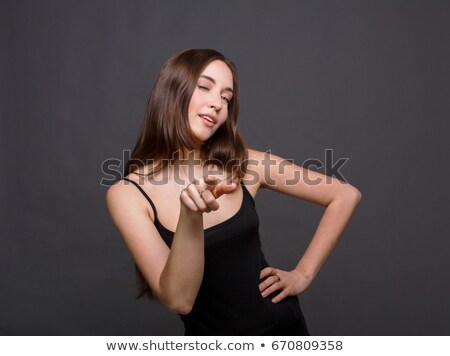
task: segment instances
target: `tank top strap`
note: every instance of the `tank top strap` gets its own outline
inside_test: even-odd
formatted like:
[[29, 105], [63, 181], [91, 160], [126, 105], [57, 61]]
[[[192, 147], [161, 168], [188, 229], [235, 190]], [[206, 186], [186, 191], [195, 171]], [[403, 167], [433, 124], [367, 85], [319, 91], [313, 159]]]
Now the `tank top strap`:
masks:
[[252, 204], [254, 206], [255, 206], [255, 202], [253, 197], [249, 191], [248, 190], [245, 184], [243, 179], [241, 179], [240, 184], [242, 188], [243, 192], [243, 197], [244, 201], [246, 196], [247, 196]]
[[[139, 190], [144, 196], [150, 204], [154, 213], [154, 216], [155, 222], [158, 222], [156, 206], [155, 205], [151, 199], [147, 194], [142, 188], [141, 186], [134, 181], [130, 179], [124, 177], [122, 179], [130, 182], [138, 188]], [[252, 196], [248, 190], [243, 180], [241, 179], [240, 183], [243, 189], [243, 194], [244, 194], [243, 198], [245, 201], [245, 196], [249, 197], [253, 205], [255, 204]]]
[[157, 213], [156, 208], [154, 204], [151, 199], [141, 187], [134, 181], [127, 178], [123, 178], [123, 180], [126, 180], [130, 182], [136, 186], [145, 197], [148, 201], [150, 204], [152, 208], [154, 213], [154, 218], [156, 222], [157, 219]]

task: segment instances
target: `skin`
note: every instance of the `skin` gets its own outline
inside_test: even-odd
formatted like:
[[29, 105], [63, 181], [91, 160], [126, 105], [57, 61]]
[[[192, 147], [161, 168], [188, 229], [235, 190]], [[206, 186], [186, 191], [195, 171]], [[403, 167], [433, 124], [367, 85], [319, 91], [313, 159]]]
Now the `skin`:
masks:
[[[205, 176], [201, 167], [192, 166], [196, 179], [192, 184], [179, 184], [173, 177], [173, 169], [168, 167], [169, 183], [154, 187], [147, 181], [141, 186], [151, 198], [157, 207], [159, 220], [166, 227], [175, 232], [171, 250], [164, 242], [154, 224], [154, 214], [147, 201], [136, 188], [122, 180], [109, 188], [106, 197], [107, 207], [113, 221], [123, 237], [126, 245], [157, 298], [171, 311], [181, 314], [187, 314], [191, 311], [201, 284], [204, 268], [204, 229], [226, 220], [236, 213], [242, 201], [242, 190], [236, 182], [227, 185], [224, 174]], [[272, 153], [269, 158], [275, 161], [268, 170], [264, 168], [263, 160], [268, 158], [266, 153], [249, 149], [249, 168], [253, 173], [243, 178], [249, 192], [255, 197], [259, 189], [266, 188], [326, 207], [324, 214], [307, 249], [294, 269], [290, 271], [269, 267], [261, 271], [259, 288], [263, 297], [278, 291], [272, 302], [277, 303], [287, 297], [300, 294], [309, 286], [335, 247], [361, 198], [361, 193], [354, 187], [335, 179], [325, 185], [326, 176], [289, 163]], [[204, 142], [226, 121], [228, 114], [228, 101], [233, 96], [227, 88], [232, 88], [233, 80], [231, 72], [224, 62], [212, 61], [201, 74], [213, 79], [213, 81], [200, 77], [191, 99], [188, 110], [190, 126], [195, 135]], [[310, 181], [320, 179], [321, 183], [312, 185], [301, 179], [295, 184], [285, 184], [294, 174], [307, 175]], [[213, 127], [206, 126], [198, 114], [210, 114], [217, 120]], [[138, 181], [137, 175], [129, 174], [129, 178]], [[284, 170], [279, 169], [280, 165], [284, 165]]]
[[[251, 168], [259, 173], [260, 178], [254, 190], [262, 188], [268, 189], [323, 206], [325, 210], [323, 215], [307, 249], [293, 270], [289, 271], [268, 267], [261, 271], [260, 278], [266, 278], [259, 286], [263, 298], [278, 290], [278, 294], [271, 301], [275, 303], [279, 302], [288, 296], [298, 295], [308, 288], [323, 265], [326, 261], [338, 242], [362, 196], [358, 190], [351, 185], [310, 170], [305, 169], [289, 162], [289, 165], [283, 158], [270, 154], [269, 158], [275, 162], [268, 171], [259, 163]], [[255, 162], [261, 163], [267, 157], [267, 153], [250, 150], [249, 155]], [[296, 184], [285, 184], [297, 175], [301, 177], [308, 177], [308, 179], [299, 179]], [[308, 184], [308, 181], [320, 182], [316, 184]], [[280, 165], [284, 167], [283, 171], [279, 169]]]
[[[219, 127], [224, 123], [228, 115], [228, 102], [232, 99], [233, 95], [226, 88], [232, 89], [233, 79], [232, 74], [227, 65], [223, 61], [215, 60], [209, 64], [201, 74], [196, 87], [191, 98], [188, 109], [189, 122], [190, 126], [194, 133], [201, 141], [205, 141], [214, 134]], [[213, 127], [206, 126], [198, 115], [201, 114], [208, 114], [215, 117], [217, 121]], [[213, 79], [215, 83], [208, 79], [209, 78]]]

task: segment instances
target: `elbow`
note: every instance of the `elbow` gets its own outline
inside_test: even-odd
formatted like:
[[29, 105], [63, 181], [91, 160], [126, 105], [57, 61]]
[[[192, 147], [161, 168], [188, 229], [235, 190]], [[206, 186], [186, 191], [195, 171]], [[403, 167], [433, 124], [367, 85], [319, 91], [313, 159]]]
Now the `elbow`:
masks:
[[362, 198], [362, 193], [356, 188], [352, 186], [351, 189], [351, 190], [348, 195], [350, 200], [354, 205], [355, 207], [358, 205]]
[[166, 304], [166, 306], [171, 312], [182, 315], [186, 315], [190, 313], [191, 312], [193, 307], [193, 303], [189, 303], [187, 302], [183, 303], [179, 302], [180, 303], [176, 303]]
[[362, 193], [356, 188], [350, 185], [348, 185], [333, 198], [325, 207], [335, 201], [341, 201], [351, 205], [357, 206], [362, 198]]
[[351, 194], [353, 199], [355, 200], [356, 204], [357, 204], [361, 201], [362, 197], [362, 193], [356, 188], [352, 186], [352, 192]]
[[161, 304], [165, 307], [171, 312], [182, 315], [188, 315], [192, 310], [196, 299], [197, 293], [194, 295], [190, 293], [183, 288], [177, 288], [169, 287], [165, 284], [161, 285], [161, 280], [160, 285], [158, 298]]
[[359, 204], [359, 203], [362, 198], [362, 194], [358, 189], [353, 186], [349, 185], [345, 190], [340, 196], [339, 200], [343, 200], [349, 203], [351, 203], [355, 205], [355, 206]]
[[160, 296], [159, 301], [170, 311], [177, 314], [185, 315], [189, 314], [192, 310], [195, 300], [191, 300], [191, 298], [181, 297], [182, 296], [174, 297], [167, 297]]
[[177, 309], [176, 313], [182, 315], [186, 315], [188, 314], [192, 311], [192, 307], [194, 306], [191, 305], [189, 306], [185, 306]]

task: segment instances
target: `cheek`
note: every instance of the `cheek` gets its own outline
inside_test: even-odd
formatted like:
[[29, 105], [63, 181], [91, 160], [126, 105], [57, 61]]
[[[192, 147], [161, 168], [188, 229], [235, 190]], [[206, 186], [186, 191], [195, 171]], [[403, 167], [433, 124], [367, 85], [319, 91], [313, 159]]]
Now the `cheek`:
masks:
[[221, 126], [225, 126], [227, 121], [227, 117], [225, 117], [222, 121], [221, 119], [220, 126], [219, 124], [217, 128], [219, 128]]
[[192, 98], [189, 104], [188, 108], [188, 112], [189, 120], [193, 120], [194, 119], [197, 112], [197, 107], [195, 98]]
[[198, 104], [199, 99], [198, 96], [197, 91], [194, 91], [189, 102], [188, 109], [190, 111], [195, 110], [195, 109]]
[[229, 113], [230, 115], [228, 108], [224, 108], [226, 109], [223, 112], [223, 123], [225, 123], [228, 119], [229, 121]]

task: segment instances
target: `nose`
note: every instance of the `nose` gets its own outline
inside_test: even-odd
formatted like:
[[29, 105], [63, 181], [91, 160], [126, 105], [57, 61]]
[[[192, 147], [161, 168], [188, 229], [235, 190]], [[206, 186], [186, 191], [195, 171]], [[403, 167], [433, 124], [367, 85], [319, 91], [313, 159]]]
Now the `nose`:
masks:
[[211, 93], [211, 94], [209, 106], [215, 110], [215, 111], [219, 111], [222, 107], [222, 99], [219, 92], [219, 94], [213, 93]]

